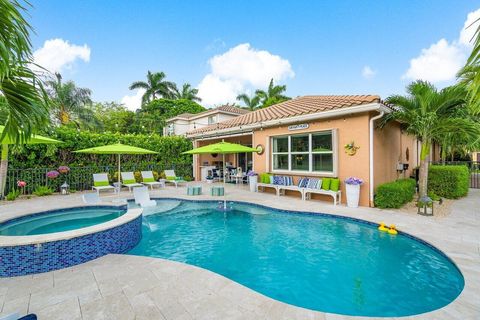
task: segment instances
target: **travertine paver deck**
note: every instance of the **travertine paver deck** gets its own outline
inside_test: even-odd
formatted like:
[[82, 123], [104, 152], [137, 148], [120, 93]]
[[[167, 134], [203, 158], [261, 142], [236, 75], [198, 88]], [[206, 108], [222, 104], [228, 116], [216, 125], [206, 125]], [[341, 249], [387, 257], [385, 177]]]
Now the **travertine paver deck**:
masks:
[[[124, 255], [110, 255], [67, 269], [30, 276], [0, 279], [0, 297], [1, 315], [16, 311], [21, 313], [34, 312], [42, 319], [329, 319], [362, 319], [311, 311], [286, 304], [268, 298], [219, 275], [197, 267], [161, 259]], [[342, 206], [335, 207], [325, 202], [313, 201], [305, 202], [293, 197], [278, 197], [269, 194], [251, 193], [242, 187], [227, 186], [227, 199], [252, 202], [283, 209], [323, 212], [355, 217], [376, 222], [383, 221], [396, 224], [398, 228], [428, 241], [449, 255], [460, 268], [465, 278], [465, 288], [458, 298], [446, 307], [433, 312], [400, 319], [480, 319], [480, 190], [471, 190], [469, 196], [456, 202], [451, 215], [443, 218], [429, 218], [406, 213], [366, 208], [353, 209]], [[46, 209], [82, 205], [79, 193], [68, 196], [55, 196], [1, 204], [0, 209], [0, 220], [10, 217]], [[151, 194], [160, 197], [175, 197], [191, 199], [219, 199], [207, 195], [187, 197], [185, 188], [168, 187]], [[114, 197], [106, 196], [104, 201], [110, 201]], [[208, 190], [208, 186], [204, 185], [204, 194]]]

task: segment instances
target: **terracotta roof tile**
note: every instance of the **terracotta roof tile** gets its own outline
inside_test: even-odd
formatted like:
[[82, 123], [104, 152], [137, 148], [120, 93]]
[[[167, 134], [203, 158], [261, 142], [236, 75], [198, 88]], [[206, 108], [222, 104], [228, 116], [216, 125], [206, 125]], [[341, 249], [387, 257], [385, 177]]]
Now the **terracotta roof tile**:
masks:
[[[320, 95], [316, 96], [303, 96], [274, 105], [267, 108], [257, 110], [252, 112], [242, 109], [246, 113], [238, 117], [209, 126], [190, 131], [186, 135], [192, 135], [214, 131], [220, 129], [231, 128], [272, 120], [287, 118], [302, 115], [327, 111], [378, 102], [381, 102], [380, 97], [376, 95]], [[227, 107], [239, 109], [239, 108], [228, 105], [221, 107]]]

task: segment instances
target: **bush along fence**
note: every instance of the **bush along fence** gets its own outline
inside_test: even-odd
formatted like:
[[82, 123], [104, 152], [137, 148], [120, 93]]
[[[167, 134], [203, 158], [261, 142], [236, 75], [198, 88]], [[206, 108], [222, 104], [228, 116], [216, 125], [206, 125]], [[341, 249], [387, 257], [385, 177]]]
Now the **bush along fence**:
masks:
[[[69, 170], [62, 170], [62, 167], [51, 168], [8, 169], [5, 192], [7, 193], [21, 189], [21, 193], [26, 194], [31, 194], [42, 187], [48, 187], [54, 192], [59, 191], [61, 185], [65, 182], [69, 185], [71, 191], [91, 190], [93, 183], [93, 174], [107, 172], [111, 183], [117, 181], [117, 166], [113, 164], [106, 166], [104, 165], [94, 166], [70, 167]], [[193, 179], [193, 168], [191, 164], [166, 164], [152, 163], [148, 164], [142, 163], [137, 165], [127, 164], [122, 166], [121, 171], [124, 172], [128, 171], [135, 172], [135, 177], [139, 183], [141, 180], [140, 171], [145, 171], [150, 170], [154, 172], [156, 178], [164, 178], [163, 171], [167, 169], [174, 169], [177, 176], [182, 176], [185, 180], [189, 180]]]
[[428, 190], [437, 196], [452, 199], [456, 199], [467, 195], [471, 178], [471, 174], [468, 167], [464, 165], [432, 165], [429, 167]]
[[440, 162], [434, 163], [436, 165], [441, 166], [439, 165], [458, 166], [463, 166], [467, 167], [470, 175], [469, 180], [469, 187], [471, 188], [480, 189], [480, 161], [448, 161], [444, 163]]
[[416, 181], [413, 179], [401, 179], [399, 180], [379, 185], [377, 188], [374, 201], [376, 207], [381, 208], [400, 208], [405, 204], [413, 200], [415, 194], [416, 188]]

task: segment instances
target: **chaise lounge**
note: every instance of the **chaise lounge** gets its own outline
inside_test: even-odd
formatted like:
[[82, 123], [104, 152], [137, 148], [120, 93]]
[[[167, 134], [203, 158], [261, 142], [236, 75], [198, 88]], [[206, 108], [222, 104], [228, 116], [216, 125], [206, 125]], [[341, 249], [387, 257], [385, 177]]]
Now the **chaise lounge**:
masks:
[[175, 184], [176, 189], [180, 183], [185, 183], [187, 182], [181, 177], [177, 177], [174, 170], [164, 170], [164, 171], [166, 178], [165, 182], [167, 183], [171, 183]]
[[109, 182], [107, 173], [100, 173], [96, 174], [93, 174], [93, 178], [94, 184], [91, 189], [97, 191], [97, 195], [99, 195], [100, 191], [103, 190], [112, 190], [115, 192], [116, 190]]

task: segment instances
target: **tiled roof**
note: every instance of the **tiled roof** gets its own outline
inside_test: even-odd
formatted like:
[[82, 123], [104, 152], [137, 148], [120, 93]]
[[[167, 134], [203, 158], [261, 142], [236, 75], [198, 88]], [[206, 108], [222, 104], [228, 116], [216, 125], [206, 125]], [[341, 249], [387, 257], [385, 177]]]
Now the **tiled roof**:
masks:
[[373, 103], [377, 103], [381, 102], [380, 97], [376, 95], [320, 95], [316, 96], [303, 96], [290, 100], [262, 109], [257, 110], [229, 120], [187, 132], [187, 135], [191, 135], [208, 132], [216, 130], [237, 127], [261, 122], [286, 118], [320, 112], [346, 108], [359, 105]]
[[250, 111], [245, 109], [239, 108], [233, 105], [225, 104], [227, 105], [223, 105], [216, 108], [215, 109], [222, 111], [233, 113], [244, 114], [249, 113]]
[[174, 117], [189, 118], [196, 115], [197, 114], [187, 113], [181, 113], [183, 114], [179, 114], [176, 116]]

